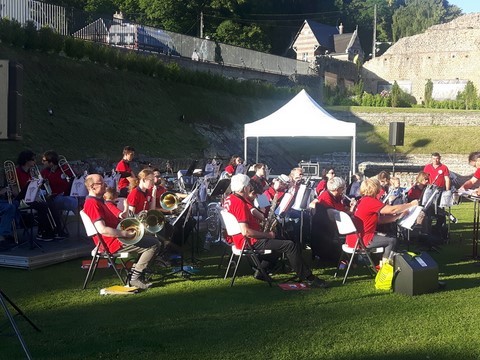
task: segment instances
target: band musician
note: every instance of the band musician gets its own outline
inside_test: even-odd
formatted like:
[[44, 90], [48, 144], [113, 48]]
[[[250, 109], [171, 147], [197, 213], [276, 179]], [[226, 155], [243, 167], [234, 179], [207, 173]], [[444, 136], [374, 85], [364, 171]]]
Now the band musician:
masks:
[[256, 163], [253, 167], [255, 173], [251, 178], [251, 180], [256, 182], [262, 190], [262, 192], [268, 189], [269, 186], [266, 177], [266, 168], [265, 164], [261, 163]]
[[[478, 182], [480, 179], [480, 152], [473, 152], [469, 154], [468, 161], [470, 165], [476, 168], [476, 170], [472, 177], [465, 182], [459, 189], [459, 191], [464, 191], [469, 189], [478, 184]], [[475, 194], [480, 195], [478, 188]]]
[[[38, 232], [36, 238], [37, 240], [48, 241], [55, 239], [63, 239], [65, 236], [61, 227], [61, 220], [51, 198], [46, 193], [45, 201], [39, 200], [28, 203], [29, 207], [37, 211], [38, 221]], [[19, 155], [17, 161], [16, 174], [20, 190], [19, 194], [13, 194], [16, 196], [15, 200], [20, 201], [25, 198], [29, 184], [33, 179], [31, 175], [32, 168], [36, 167], [36, 156], [34, 152], [30, 150], [24, 150]], [[46, 191], [41, 189], [38, 191]]]
[[135, 149], [130, 146], [125, 146], [123, 150], [123, 156], [117, 165], [115, 171], [120, 174], [120, 178], [118, 182], [118, 189], [120, 197], [127, 197], [129, 189], [129, 185], [131, 181], [135, 178], [135, 174], [131, 168], [129, 163], [133, 160], [135, 153]]
[[42, 177], [47, 180], [52, 191], [53, 202], [57, 210], [63, 210], [70, 211], [76, 214], [78, 209], [78, 201], [76, 197], [69, 196], [71, 184], [70, 184], [68, 179], [73, 180], [73, 175], [69, 169], [61, 169], [59, 166], [59, 156], [54, 150], [50, 150], [43, 153], [42, 162], [44, 167], [41, 171]]
[[336, 261], [339, 255], [339, 239], [336, 224], [330, 220], [327, 211], [329, 209], [334, 209], [345, 212], [352, 213], [357, 203], [355, 199], [350, 200], [345, 197], [348, 201], [348, 205], [344, 203], [344, 193], [346, 186], [345, 181], [339, 177], [333, 177], [327, 181], [327, 188], [322, 191], [319, 196], [310, 203], [308, 207], [312, 208], [311, 225], [311, 235], [310, 244], [313, 259], [317, 258]]
[[[225, 200], [224, 207], [235, 216], [240, 225], [241, 233], [236, 235], [231, 239], [237, 248], [243, 248], [244, 237], [247, 237], [254, 249], [263, 250], [272, 250], [278, 255], [285, 253], [293, 270], [294, 270], [301, 281], [307, 281], [311, 287], [315, 287], [322, 288], [326, 287], [326, 283], [313, 275], [311, 271], [302, 260], [301, 247], [296, 243], [290, 240], [285, 240], [275, 239], [275, 232], [263, 232], [259, 222], [251, 212], [252, 204], [249, 195], [251, 192], [250, 180], [248, 176], [241, 174], [237, 174], [232, 177], [230, 185], [232, 192]], [[268, 260], [262, 259], [260, 266], [267, 271], [271, 265]], [[256, 274], [258, 279], [258, 272]]]
[[[448, 168], [445, 164], [441, 163], [441, 155], [437, 152], [431, 153], [431, 163], [426, 165], [423, 171], [429, 175], [429, 184], [438, 188], [441, 192], [450, 191], [451, 185], [450, 173]], [[446, 233], [448, 230], [446, 227], [446, 217], [445, 212], [437, 207], [442, 196], [439, 196], [436, 204], [427, 210], [428, 220], [428, 224], [433, 234], [438, 235], [443, 238], [446, 237]], [[434, 217], [436, 220], [435, 225], [431, 226], [431, 221]]]
[[[104, 202], [103, 197], [106, 187], [102, 176], [97, 174], [91, 174], [86, 177], [85, 183], [88, 193], [83, 209], [94, 224], [97, 230], [102, 236], [110, 252], [114, 253], [121, 250], [127, 252], [134, 252], [140, 254], [132, 272], [129, 285], [142, 289], [148, 289], [152, 284], [145, 281], [144, 274], [145, 270], [149, 264], [151, 264], [160, 251], [161, 244], [155, 237], [146, 235], [138, 242], [132, 245], [126, 245], [119, 241], [118, 237], [129, 239], [134, 238], [136, 232], [128, 230], [121, 230], [117, 229], [120, 219], [113, 214], [107, 207]], [[94, 238], [94, 242], [98, 243], [98, 239]]]
[[[381, 185], [378, 179], [372, 178], [364, 180], [361, 185], [360, 190], [362, 197], [358, 202], [354, 212], [354, 221], [360, 234], [364, 244], [367, 248], [384, 247], [382, 263], [389, 260], [391, 251], [395, 249], [397, 241], [396, 237], [385, 235], [376, 231], [378, 224], [386, 224], [394, 222], [401, 217], [406, 210], [418, 204], [416, 200], [406, 204], [394, 205], [388, 205], [379, 200], [378, 196], [381, 190]], [[349, 234], [346, 238], [346, 243], [351, 247], [355, 246], [357, 239], [357, 234]]]

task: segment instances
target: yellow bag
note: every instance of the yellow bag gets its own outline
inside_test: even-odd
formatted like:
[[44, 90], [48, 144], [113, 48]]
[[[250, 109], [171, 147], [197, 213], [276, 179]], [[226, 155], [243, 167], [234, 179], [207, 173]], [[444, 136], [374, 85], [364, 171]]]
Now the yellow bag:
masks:
[[394, 274], [394, 269], [392, 265], [390, 263], [386, 262], [380, 269], [376, 275], [375, 280], [375, 288], [379, 290], [390, 290], [392, 289], [392, 285]]

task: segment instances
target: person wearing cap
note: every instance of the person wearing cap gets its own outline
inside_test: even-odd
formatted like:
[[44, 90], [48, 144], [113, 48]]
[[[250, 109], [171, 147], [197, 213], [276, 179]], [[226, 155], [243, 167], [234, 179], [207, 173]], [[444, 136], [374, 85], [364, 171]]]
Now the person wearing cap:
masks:
[[[284, 253], [288, 259], [293, 270], [294, 270], [301, 281], [306, 281], [312, 287], [322, 288], [326, 287], [326, 283], [314, 275], [302, 259], [301, 247], [296, 243], [290, 240], [284, 240], [276, 239], [273, 231], [266, 232], [262, 231], [260, 224], [250, 210], [251, 206], [249, 199], [251, 188], [249, 177], [243, 174], [237, 174], [232, 177], [230, 185], [232, 192], [224, 201], [224, 206], [227, 211], [234, 215], [238, 222], [240, 227], [241, 233], [233, 236], [231, 239], [237, 248], [242, 248], [246, 237], [255, 250], [271, 250], [278, 254]], [[271, 265], [268, 260], [262, 258], [261, 265], [261, 269], [268, 269]], [[259, 278], [256, 272], [256, 278]]]

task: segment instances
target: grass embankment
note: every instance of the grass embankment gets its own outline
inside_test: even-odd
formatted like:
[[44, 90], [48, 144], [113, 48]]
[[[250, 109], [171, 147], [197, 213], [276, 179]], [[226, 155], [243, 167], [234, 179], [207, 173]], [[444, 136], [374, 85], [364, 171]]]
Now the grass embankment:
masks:
[[[24, 125], [22, 141], [0, 141], [2, 160], [15, 158], [21, 149], [30, 148], [39, 153], [52, 148], [72, 160], [92, 157], [117, 160], [123, 146], [127, 144], [135, 146], [140, 154], [152, 157], [167, 158], [203, 158], [203, 150], [209, 147], [209, 140], [196, 133], [191, 124], [198, 123], [227, 129], [260, 119], [282, 106], [287, 100], [236, 95], [180, 83], [166, 82], [137, 73], [115, 70], [86, 61], [80, 61], [33, 51], [25, 51], [0, 44], [0, 58], [20, 61], [24, 66]], [[444, 153], [467, 153], [477, 149], [477, 140], [480, 136], [480, 127], [468, 127], [410, 126], [406, 129], [405, 146], [396, 148], [399, 152], [430, 153], [435, 150]], [[298, 159], [309, 159], [310, 155], [336, 151], [350, 151], [349, 141], [306, 139], [283, 140], [274, 146], [283, 146]], [[363, 153], [383, 153], [393, 151], [388, 144], [388, 126], [358, 126], [357, 137], [357, 151]], [[400, 109], [371, 108], [367, 111], [422, 111], [426, 109]], [[48, 109], [53, 109], [53, 116], [49, 116]], [[181, 115], [185, 116], [186, 121], [179, 121]], [[242, 146], [242, 139], [238, 139], [238, 146]], [[291, 126], [295, 126], [294, 118]]]
[[[478, 320], [480, 309], [477, 305], [480, 268], [464, 256], [472, 254], [471, 238], [472, 204], [466, 203], [452, 209], [460, 223], [452, 225], [451, 242], [430, 255], [439, 263], [440, 279], [447, 283], [444, 291], [412, 297], [375, 290], [373, 281], [363, 268], [354, 269], [345, 286], [339, 279], [333, 280], [334, 265], [324, 264], [314, 272], [321, 277], [332, 281], [332, 287], [326, 290], [284, 291], [275, 286], [271, 288], [251, 277], [251, 271], [244, 267], [233, 289], [221, 278], [224, 270], [218, 270], [220, 248], [201, 254], [200, 272], [190, 281], [178, 278], [155, 281], [157, 287], [133, 296], [99, 296], [99, 288], [116, 284], [118, 280], [110, 269], [99, 269], [97, 276], [86, 291], [80, 290], [85, 274], [77, 260], [32, 271], [1, 268], [2, 288], [43, 331], [37, 334], [20, 316], [15, 318], [35, 359], [115, 359], [119, 358], [166, 359], [365, 359], [476, 359], [480, 357]], [[0, 338], [2, 359], [22, 359], [21, 348], [15, 336]], [[276, 280], [285, 281], [290, 275], [275, 275]], [[11, 334], [10, 326], [2, 329], [2, 335]]]

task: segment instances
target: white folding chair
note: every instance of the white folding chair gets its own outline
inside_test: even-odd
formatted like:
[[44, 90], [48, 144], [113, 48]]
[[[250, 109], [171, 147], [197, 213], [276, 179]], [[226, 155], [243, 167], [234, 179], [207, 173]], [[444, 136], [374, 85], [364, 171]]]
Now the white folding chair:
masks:
[[[87, 236], [91, 237], [93, 242], [93, 238], [96, 234], [98, 237], [98, 243], [92, 251], [91, 253], [92, 257], [86, 277], [82, 288], [86, 290], [87, 282], [92, 281], [100, 259], [106, 259], [108, 262], [110, 267], [113, 269], [123, 285], [127, 285], [128, 274], [128, 270], [123, 259], [129, 258], [129, 252], [121, 252], [111, 253], [108, 249], [101, 234], [97, 230], [94, 224], [86, 213], [81, 209], [80, 215], [86, 231]], [[120, 259], [119, 263], [121, 267], [119, 272], [116, 265], [115, 259]], [[120, 274], [124, 270], [126, 274], [125, 278]]]
[[357, 237], [356, 242], [354, 247], [350, 247], [345, 242], [342, 246], [342, 251], [334, 277], [336, 277], [345, 259], [348, 259], [348, 263], [342, 283], [345, 284], [352, 264], [355, 256], [367, 257], [370, 264], [364, 264], [370, 272], [372, 276], [377, 272], [373, 261], [370, 254], [375, 253], [383, 253], [384, 249], [383, 247], [370, 248], [366, 248], [360, 235], [350, 215], [344, 212], [333, 209], [328, 209], [327, 213], [330, 219], [336, 223], [339, 234], [342, 235], [356, 234]]
[[[243, 256], [246, 256], [251, 259], [256, 269], [259, 270], [263, 277], [268, 282], [270, 286], [272, 281], [269, 275], [260, 266], [260, 261], [257, 255], [272, 254], [271, 250], [262, 250], [264, 251], [255, 250], [250, 243], [248, 238], [244, 237], [243, 247], [239, 250], [233, 243], [231, 246], [232, 253], [225, 273], [224, 279], [226, 279], [230, 270], [232, 263], [235, 263], [235, 266], [230, 286], [232, 287], [236, 278], [238, 267]], [[241, 233], [240, 225], [234, 215], [223, 209], [220, 212], [220, 216], [222, 224], [229, 236], [233, 236]], [[237, 258], [235, 262], [235, 257]]]

